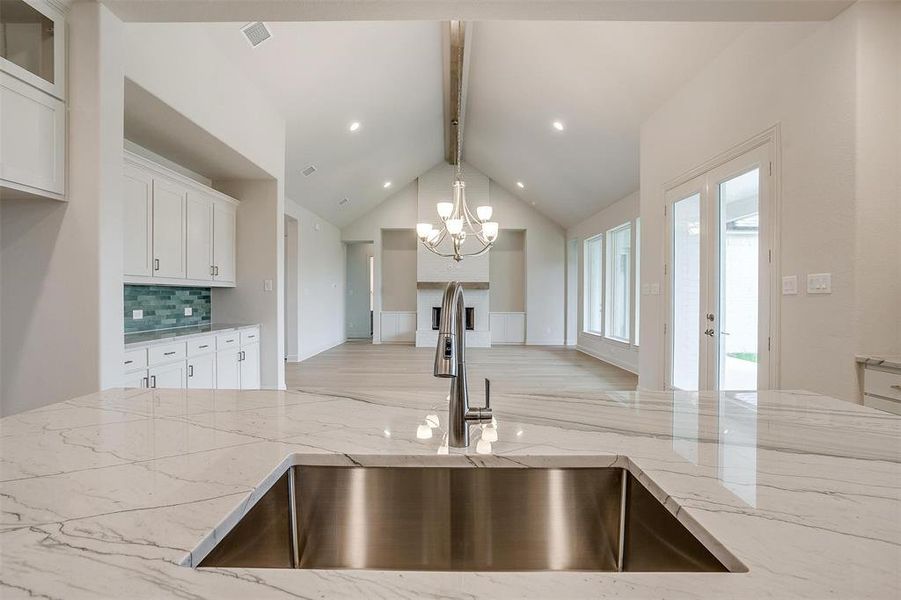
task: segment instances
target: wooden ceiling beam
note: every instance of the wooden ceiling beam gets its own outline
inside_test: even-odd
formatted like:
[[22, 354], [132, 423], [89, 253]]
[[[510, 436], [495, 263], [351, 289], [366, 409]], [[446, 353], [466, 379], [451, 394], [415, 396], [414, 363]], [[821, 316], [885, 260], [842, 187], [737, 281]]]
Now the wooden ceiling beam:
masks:
[[[456, 149], [459, 137], [463, 135], [465, 120], [466, 92], [470, 51], [471, 29], [465, 22], [456, 20], [444, 23], [444, 122], [445, 160], [451, 164], [456, 164]], [[460, 110], [460, 99], [462, 95], [462, 110]]]

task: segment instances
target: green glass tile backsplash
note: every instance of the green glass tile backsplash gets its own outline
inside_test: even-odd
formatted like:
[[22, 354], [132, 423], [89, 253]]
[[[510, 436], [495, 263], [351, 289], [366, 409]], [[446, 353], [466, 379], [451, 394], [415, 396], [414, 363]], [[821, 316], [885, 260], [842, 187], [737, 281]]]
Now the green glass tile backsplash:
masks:
[[[181, 287], [142, 285], [124, 285], [124, 313], [125, 333], [130, 333], [207, 324], [211, 322], [211, 297], [209, 288], [197, 287]], [[143, 309], [143, 319], [132, 319], [132, 310]], [[192, 316], [184, 316], [185, 307], [192, 307]]]

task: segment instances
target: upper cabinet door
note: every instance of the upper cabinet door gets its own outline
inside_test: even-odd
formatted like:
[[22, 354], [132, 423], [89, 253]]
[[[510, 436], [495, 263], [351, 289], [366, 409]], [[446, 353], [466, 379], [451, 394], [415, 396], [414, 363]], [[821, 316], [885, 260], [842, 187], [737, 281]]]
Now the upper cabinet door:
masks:
[[215, 201], [213, 211], [213, 228], [214, 232], [213, 251], [214, 280], [224, 282], [235, 282], [236, 272], [236, 207], [224, 202]]
[[153, 277], [186, 278], [186, 254], [185, 250], [186, 230], [185, 218], [187, 193], [185, 188], [164, 179], [154, 178], [153, 185], [153, 252], [154, 258]]
[[63, 102], [0, 71], [0, 178], [7, 187], [62, 200], [65, 193], [66, 108]]
[[2, 0], [0, 8], [0, 69], [21, 80], [60, 99], [65, 99], [65, 47], [65, 19], [63, 14], [44, 0]]
[[152, 224], [153, 214], [153, 183], [151, 175], [143, 170], [127, 165], [124, 170], [123, 199], [124, 275], [151, 276], [153, 267]]
[[213, 279], [212, 258], [212, 240], [213, 236], [212, 209], [213, 203], [211, 198], [199, 192], [189, 191], [187, 198], [187, 208], [186, 212], [187, 224], [187, 278], [194, 280], [209, 280]]

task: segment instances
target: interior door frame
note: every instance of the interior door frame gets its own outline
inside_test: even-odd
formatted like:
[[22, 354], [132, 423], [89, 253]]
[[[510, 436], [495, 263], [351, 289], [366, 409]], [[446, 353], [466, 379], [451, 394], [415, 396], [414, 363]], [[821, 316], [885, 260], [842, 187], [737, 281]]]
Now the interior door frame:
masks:
[[[761, 164], [761, 169], [768, 169], [768, 177], [762, 178], [768, 197], [767, 207], [761, 211], [761, 219], [765, 219], [768, 227], [768, 236], [760, 238], [761, 256], [766, 255], [769, 263], [769, 276], [761, 282], [768, 300], [765, 307], [768, 312], [768, 331], [759, 337], [759, 348], [768, 347], [768, 389], [778, 389], [781, 385], [781, 342], [779, 334], [781, 327], [780, 279], [781, 275], [781, 129], [778, 123], [761, 133], [737, 145], [670, 181], [664, 185], [664, 241], [664, 277], [663, 380], [665, 389], [673, 390], [671, 378], [672, 352], [671, 344], [672, 328], [672, 299], [673, 275], [671, 267], [672, 261], [672, 203], [691, 195], [682, 193], [697, 186], [698, 181], [718, 168], [754, 151], [764, 151], [768, 153], [768, 165]], [[711, 219], [703, 212], [710, 204], [706, 184], [701, 191], [702, 215], [706, 223], [701, 230], [702, 237], [701, 268], [705, 268], [705, 249]], [[702, 344], [698, 359], [709, 365], [705, 350], [710, 344]], [[766, 340], [766, 345], [760, 345], [762, 340]]]

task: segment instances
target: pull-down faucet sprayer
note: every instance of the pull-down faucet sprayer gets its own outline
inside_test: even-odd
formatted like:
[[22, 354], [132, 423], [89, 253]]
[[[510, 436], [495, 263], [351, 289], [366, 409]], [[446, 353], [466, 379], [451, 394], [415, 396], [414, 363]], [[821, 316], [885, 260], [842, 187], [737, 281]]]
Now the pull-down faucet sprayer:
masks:
[[469, 407], [468, 386], [465, 359], [465, 330], [463, 288], [461, 282], [449, 282], [446, 288], [442, 303], [438, 339], [435, 357], [434, 372], [435, 377], [452, 378], [450, 389], [448, 427], [448, 446], [458, 448], [467, 448], [470, 442], [469, 427], [472, 424], [492, 422], [492, 413], [490, 407], [488, 380], [486, 380], [486, 407]]

